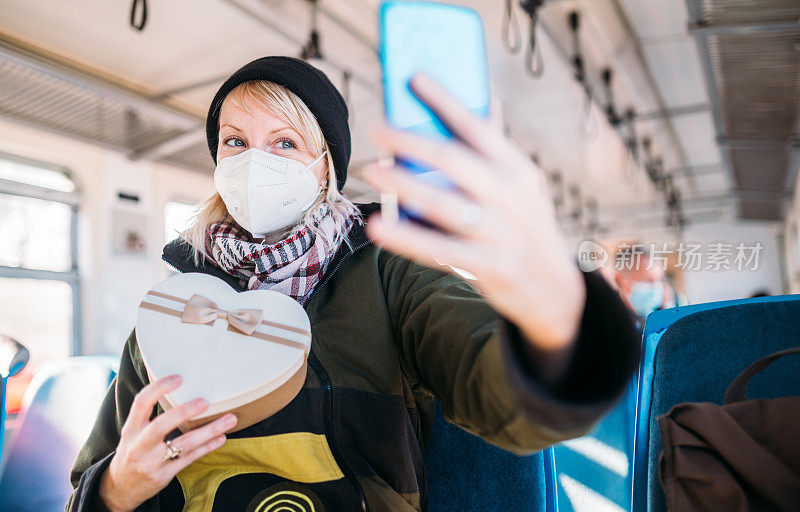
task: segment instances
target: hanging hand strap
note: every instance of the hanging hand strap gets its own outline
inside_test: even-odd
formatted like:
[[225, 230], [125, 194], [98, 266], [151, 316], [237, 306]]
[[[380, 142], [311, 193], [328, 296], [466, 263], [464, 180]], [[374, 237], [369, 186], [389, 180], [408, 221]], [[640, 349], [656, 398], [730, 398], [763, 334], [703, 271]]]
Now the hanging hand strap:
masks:
[[[130, 23], [131, 27], [139, 31], [143, 30], [147, 21], [147, 0], [133, 0], [130, 13]], [[141, 5], [141, 13], [140, 17], [138, 21], [136, 19], [136, 13], [138, 5]]]
[[515, 54], [521, 49], [521, 35], [519, 26], [514, 12], [512, 0], [506, 0], [505, 8], [503, 12], [502, 33], [502, 40], [505, 47], [510, 53]]
[[755, 362], [742, 371], [730, 385], [727, 390], [725, 396], [725, 404], [739, 402], [747, 400], [745, 390], [746, 386], [752, 377], [769, 366], [775, 361], [780, 358], [787, 355], [800, 353], [800, 347], [780, 351], [767, 356]]

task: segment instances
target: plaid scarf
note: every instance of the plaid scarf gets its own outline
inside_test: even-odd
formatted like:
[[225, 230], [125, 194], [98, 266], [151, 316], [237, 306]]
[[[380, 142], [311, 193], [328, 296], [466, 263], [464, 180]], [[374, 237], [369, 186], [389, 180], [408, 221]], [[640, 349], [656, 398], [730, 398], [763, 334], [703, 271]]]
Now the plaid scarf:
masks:
[[206, 253], [212, 256], [220, 268], [239, 279], [241, 286], [249, 290], [268, 289], [283, 293], [303, 304], [308, 298], [336, 252], [347, 236], [356, 218], [356, 212], [351, 212], [343, 221], [337, 222], [329, 206], [322, 202], [311, 215], [311, 224], [318, 229], [316, 235], [308, 224], [275, 244], [265, 244], [254, 240], [250, 233], [228, 218], [210, 225], [206, 233]]

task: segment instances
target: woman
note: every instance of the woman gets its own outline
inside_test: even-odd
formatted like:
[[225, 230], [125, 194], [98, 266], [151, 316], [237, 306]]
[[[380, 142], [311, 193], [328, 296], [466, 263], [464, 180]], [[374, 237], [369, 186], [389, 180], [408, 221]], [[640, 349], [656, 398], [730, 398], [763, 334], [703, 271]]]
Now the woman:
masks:
[[[372, 168], [366, 176], [380, 190], [392, 190], [442, 231], [389, 222], [374, 213], [366, 229], [360, 218], [376, 210], [376, 204], [357, 208], [339, 193], [345, 181], [350, 145], [346, 104], [324, 74], [301, 60], [268, 56], [249, 63], [226, 80], [212, 102], [207, 121], [208, 145], [217, 164], [215, 183], [219, 192], [202, 204], [194, 227], [165, 247], [163, 259], [182, 272], [205, 272], [225, 280], [237, 290], [264, 288], [284, 292], [304, 305], [311, 321], [313, 340], [306, 383], [296, 399], [273, 417], [225, 436], [237, 419], [226, 416], [183, 435], [175, 427], [206, 409], [202, 398], [162, 413], [156, 401], [179, 385], [179, 379], [167, 377], [148, 383], [133, 332], [124, 347], [120, 369], [71, 475], [76, 488], [67, 510], [261, 510], [281, 499], [312, 510], [414, 511], [424, 508], [423, 446], [429, 437], [436, 399], [450, 421], [515, 454], [529, 453], [584, 432], [620, 395], [638, 360], [638, 339], [623, 303], [598, 275], [579, 273], [559, 233], [538, 169], [494, 128], [472, 117], [426, 77], [415, 77], [413, 89], [464, 141], [441, 143], [383, 129], [375, 133], [375, 141], [382, 149], [433, 164], [457, 182], [464, 193], [442, 192], [408, 178], [401, 170]], [[297, 169], [290, 194], [268, 196], [270, 169]], [[475, 274], [477, 287], [448, 272], [440, 261]], [[242, 190], [242, 173], [255, 173], [260, 187]]]

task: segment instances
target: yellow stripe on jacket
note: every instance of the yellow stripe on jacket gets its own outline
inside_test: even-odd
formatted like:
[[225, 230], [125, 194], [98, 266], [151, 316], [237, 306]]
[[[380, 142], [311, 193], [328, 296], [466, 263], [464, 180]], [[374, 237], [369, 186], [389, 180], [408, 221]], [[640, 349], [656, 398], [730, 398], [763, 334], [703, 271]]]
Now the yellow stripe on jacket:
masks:
[[293, 481], [303, 483], [316, 483], [341, 479], [344, 475], [335, 460], [324, 436], [307, 432], [291, 433], [261, 437], [228, 439], [223, 446], [199, 459], [180, 472], [177, 477], [182, 487], [185, 501], [184, 511], [210, 511], [219, 485], [226, 479], [236, 475], [254, 473], [269, 473]]

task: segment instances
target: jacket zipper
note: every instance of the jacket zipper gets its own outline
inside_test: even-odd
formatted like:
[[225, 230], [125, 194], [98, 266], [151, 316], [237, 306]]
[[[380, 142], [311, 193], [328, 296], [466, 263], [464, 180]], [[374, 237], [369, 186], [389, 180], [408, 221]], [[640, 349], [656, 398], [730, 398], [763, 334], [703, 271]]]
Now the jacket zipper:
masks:
[[[332, 383], [329, 375], [315, 353], [312, 345], [309, 355], [308, 361], [323, 390], [323, 406], [327, 435], [334, 457], [345, 475], [351, 482], [360, 505], [361, 512], [368, 512], [368, 506], [363, 488], [355, 475], [346, 464], [336, 441], [332, 413]], [[366, 241], [358, 245], [336, 265], [323, 282], [319, 284], [305, 303], [304, 308], [308, 305], [316, 294], [332, 277], [349, 257], [357, 251], [370, 243]]]
[[319, 380], [324, 393], [323, 404], [323, 410], [325, 418], [327, 436], [333, 455], [346, 477], [352, 484], [362, 512], [368, 512], [368, 508], [364, 491], [359, 481], [346, 464], [340, 451], [334, 435], [334, 427], [332, 415], [332, 387], [329, 375], [313, 352], [309, 353], [309, 363], [313, 371]]

